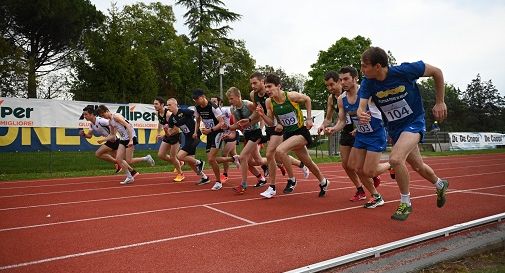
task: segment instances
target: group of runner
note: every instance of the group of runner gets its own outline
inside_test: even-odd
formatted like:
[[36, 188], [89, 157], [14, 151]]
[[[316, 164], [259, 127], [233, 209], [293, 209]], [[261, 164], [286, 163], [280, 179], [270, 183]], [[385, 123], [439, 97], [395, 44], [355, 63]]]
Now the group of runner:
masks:
[[[156, 98], [153, 103], [159, 119], [158, 139], [162, 140], [157, 157], [173, 164], [177, 174], [173, 181], [185, 180], [181, 167], [186, 162], [200, 178], [196, 185], [210, 184], [210, 179], [204, 172], [205, 161], [194, 158], [202, 133], [206, 138], [207, 161], [211, 167], [215, 180], [212, 190], [220, 190], [228, 177], [228, 164], [233, 163], [240, 169], [241, 183], [232, 189], [242, 195], [248, 188], [247, 180], [249, 171], [258, 179], [255, 187], [269, 186], [260, 195], [269, 199], [277, 195], [276, 180], [277, 167], [288, 178], [283, 193], [288, 194], [294, 191], [297, 181], [293, 169], [294, 165], [302, 170], [304, 178], [308, 178], [311, 172], [318, 180], [319, 197], [324, 197], [327, 193], [330, 182], [312, 160], [307, 148], [313, 141], [309, 130], [313, 127], [311, 101], [310, 97], [301, 93], [282, 90], [280, 78], [276, 74], [263, 75], [257, 72], [250, 76], [250, 100], [243, 99], [240, 90], [233, 86], [225, 92], [231, 108], [223, 108], [221, 98], [207, 98], [201, 89], [194, 90], [192, 96], [195, 103], [195, 110], [180, 108], [174, 97], [165, 102], [163, 98]], [[389, 66], [387, 53], [381, 48], [371, 47], [362, 54], [361, 60], [362, 82], [358, 86], [358, 73], [355, 68], [348, 66], [326, 73], [324, 79], [328, 92], [326, 119], [318, 129], [318, 133], [333, 134], [340, 131], [340, 153], [343, 169], [356, 187], [356, 192], [351, 198], [352, 202], [366, 199], [364, 188], [370, 193], [370, 198], [364, 205], [365, 209], [384, 205], [384, 199], [377, 189], [380, 184], [379, 175], [388, 172], [396, 180], [400, 190], [400, 205], [390, 218], [397, 220], [406, 220], [412, 211], [409, 188], [410, 178], [406, 163], [435, 186], [437, 195], [437, 207], [445, 205], [448, 181], [438, 177], [430, 167], [423, 162], [418, 146], [425, 133], [425, 114], [416, 80], [421, 77], [432, 77], [435, 83], [436, 93], [433, 117], [440, 122], [447, 117], [447, 110], [444, 100], [444, 82], [441, 70], [421, 61], [393, 66]], [[105, 137], [99, 140], [103, 145], [95, 152], [98, 158], [117, 164], [117, 173], [122, 169], [127, 177], [120, 184], [132, 183], [137, 172], [132, 168], [133, 164], [143, 161], [154, 166], [154, 161], [150, 155], [138, 158], [132, 156], [137, 139], [132, 125], [119, 114], [110, 112], [105, 105], [100, 105], [96, 111], [91, 106], [83, 109], [85, 118], [91, 123], [88, 132], [81, 131], [81, 135], [90, 138], [93, 133]], [[386, 150], [388, 135], [393, 145], [388, 162], [380, 162], [382, 152]], [[244, 146], [239, 155], [235, 150], [240, 130], [244, 139]], [[333, 111], [337, 111], [337, 122], [331, 127]], [[266, 145], [265, 157], [261, 157], [260, 148]], [[307, 118], [302, 115], [301, 105], [305, 106]], [[220, 164], [224, 164], [224, 173], [220, 173]], [[289, 156], [290, 151], [297, 157]]]

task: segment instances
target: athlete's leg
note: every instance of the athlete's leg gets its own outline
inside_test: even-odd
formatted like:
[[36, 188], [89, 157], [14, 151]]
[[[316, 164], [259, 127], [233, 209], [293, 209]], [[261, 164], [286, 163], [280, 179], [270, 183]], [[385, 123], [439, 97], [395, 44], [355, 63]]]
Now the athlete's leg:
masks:
[[352, 148], [353, 147], [349, 146], [340, 145], [339, 151], [340, 150], [341, 163], [342, 167], [355, 186], [358, 188], [362, 187], [362, 184], [356, 172], [354, 172], [349, 166], [349, 162], [348, 164], [349, 156]]
[[116, 163], [116, 161], [114, 157], [112, 155], [113, 149], [105, 145], [101, 145], [97, 150], [95, 153], [95, 156], [99, 159], [113, 163]]
[[211, 166], [216, 179], [216, 182], [220, 182], [220, 171], [218, 163], [216, 159], [217, 158], [216, 156], [219, 151], [219, 149], [217, 148], [210, 148], [210, 150], [207, 154], [208, 161]]
[[[324, 178], [320, 170], [316, 164], [313, 161], [308, 152], [308, 150], [305, 144], [301, 145], [302, 144], [295, 145], [293, 150], [298, 158], [311, 172], [318, 180], [318, 181], [322, 181]], [[296, 135], [291, 137], [283, 143], [283, 144], [287, 141], [302, 143], [307, 143], [304, 137], [300, 135]]]
[[170, 160], [174, 166], [177, 171], [178, 174], [182, 174], [182, 172], [180, 162], [177, 158], [177, 154], [179, 150], [180, 146], [180, 144], [178, 141], [177, 143], [170, 145]]
[[373, 184], [372, 176], [367, 175], [364, 170], [364, 165], [366, 164], [367, 150], [363, 149], [358, 149], [353, 147], [351, 150], [348, 161], [348, 166], [351, 170], [357, 174], [364, 187], [372, 194], [379, 194]]
[[172, 145], [163, 141], [162, 140], [158, 151], [158, 158], [165, 161], [170, 162], [171, 160], [170, 156], [167, 154]]
[[413, 169], [427, 180], [433, 184], [437, 182], [438, 178], [437, 176], [431, 167], [425, 163], [424, 162], [420, 153], [418, 146], [416, 145], [412, 151], [409, 154], [406, 159], [409, 164]]
[[[283, 136], [271, 135], [268, 143], [266, 151], [266, 156], [268, 163], [270, 184], [274, 186], [275, 186], [276, 180], [276, 174], [277, 162], [281, 162], [282, 162], [280, 156], [277, 155], [276, 150], [276, 149], [283, 140]], [[279, 161], [276, 160], [278, 157]]]
[[291, 164], [291, 160], [288, 154], [289, 152], [302, 147], [306, 145], [307, 141], [303, 136], [299, 135], [294, 135], [285, 140], [278, 146], [276, 150], [276, 154], [282, 159], [282, 161], [290, 179], [294, 178], [294, 174], [293, 169]]

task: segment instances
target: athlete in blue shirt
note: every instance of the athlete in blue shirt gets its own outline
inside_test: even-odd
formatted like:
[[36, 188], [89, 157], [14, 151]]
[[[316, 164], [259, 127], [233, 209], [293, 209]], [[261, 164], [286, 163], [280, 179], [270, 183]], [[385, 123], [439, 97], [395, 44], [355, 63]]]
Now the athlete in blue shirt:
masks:
[[398, 66], [388, 66], [388, 56], [384, 50], [378, 47], [371, 47], [364, 52], [361, 57], [361, 70], [365, 77], [362, 82], [359, 91], [360, 103], [357, 113], [361, 123], [367, 123], [372, 119], [366, 109], [370, 96], [384, 117], [388, 133], [394, 144], [389, 158], [389, 162], [396, 173], [396, 178], [401, 194], [400, 204], [396, 212], [392, 215], [392, 219], [399, 220], [406, 220], [412, 210], [409, 189], [409, 174], [405, 163], [408, 162], [416, 172], [435, 185], [437, 189], [437, 206], [442, 207], [446, 202], [445, 194], [448, 187], [448, 181], [440, 179], [428, 165], [424, 163], [417, 144], [422, 141], [425, 131], [424, 109], [422, 104], [422, 100], [416, 80], [421, 77], [433, 77], [436, 90], [436, 101], [432, 111], [435, 119], [442, 122], [447, 116], [447, 109], [444, 99], [444, 83], [443, 74], [440, 69], [420, 61], [413, 63], [404, 63]]

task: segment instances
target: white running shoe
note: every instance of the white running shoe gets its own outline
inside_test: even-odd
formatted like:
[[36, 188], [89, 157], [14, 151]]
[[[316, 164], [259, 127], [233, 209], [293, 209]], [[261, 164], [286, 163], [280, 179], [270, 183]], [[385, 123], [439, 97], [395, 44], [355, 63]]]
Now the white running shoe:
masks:
[[306, 179], [310, 176], [310, 172], [307, 166], [304, 166], [302, 169], [303, 174], [304, 178], [305, 179]]
[[134, 182], [134, 178], [132, 176], [131, 178], [125, 177], [127, 178], [123, 181], [119, 183], [122, 185], [130, 184]]
[[274, 197], [276, 194], [276, 190], [275, 190], [271, 187], [269, 186], [265, 191], [260, 194], [262, 196], [269, 199], [270, 198]]
[[146, 157], [147, 159], [147, 161], [150, 166], [154, 166], [155, 164], [155, 162], [151, 155], [148, 154]]
[[240, 168], [240, 159], [239, 155], [235, 155], [233, 156], [234, 162], [234, 163], [239, 170]]
[[220, 190], [222, 187], [222, 183], [218, 182], [216, 182], [212, 188], [212, 190]]

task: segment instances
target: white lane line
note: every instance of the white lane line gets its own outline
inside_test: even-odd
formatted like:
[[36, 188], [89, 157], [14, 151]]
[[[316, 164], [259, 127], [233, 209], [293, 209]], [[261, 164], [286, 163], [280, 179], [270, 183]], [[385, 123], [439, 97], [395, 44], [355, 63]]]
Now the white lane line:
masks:
[[215, 211], [226, 215], [239, 220], [244, 221], [250, 224], [256, 224], [256, 222], [238, 216], [224, 211], [207, 205], [204, 205], [202, 206]]
[[[126, 249], [161, 243], [169, 241], [194, 237], [207, 235], [222, 232], [239, 229], [250, 227], [282, 222], [323, 215], [339, 212], [355, 209], [363, 209], [362, 205], [357, 206], [314, 213], [283, 218], [252, 224], [248, 224], [231, 227], [196, 233], [179, 236], [163, 238], [161, 239], [142, 242], [141, 243], [129, 244], [115, 247], [107, 248], [84, 252], [75, 253], [67, 255], [59, 256], [43, 259], [30, 261], [22, 263], [1, 266], [0, 270], [10, 269], [51, 262], [85, 256], [108, 252], [111, 252]], [[432, 196], [432, 194], [420, 196], [410, 198], [412, 199], [418, 199]], [[387, 201], [385, 203], [399, 202], [399, 198], [395, 200]]]
[[[87, 203], [99, 202], [106, 201], [121, 200], [133, 198], [149, 197], [158, 196], [169, 195], [183, 193], [189, 193], [194, 192], [205, 191], [209, 189], [203, 189], [201, 190], [193, 190], [173, 192], [165, 193], [149, 194], [128, 196], [109, 198], [95, 199], [79, 201], [66, 202], [45, 204], [37, 205], [25, 206], [2, 208], [0, 208], [0, 211], [14, 210], [23, 209], [37, 208], [42, 207], [56, 206], [65, 205]], [[448, 179], [454, 178], [469, 177], [487, 175], [502, 173], [505, 173], [505, 171], [498, 171], [496, 172], [480, 173], [464, 175], [444, 177]], [[426, 181], [423, 179], [418, 180], [414, 180], [410, 182]]]
[[499, 194], [486, 193], [482, 192], [477, 192], [469, 191], [467, 192], [463, 192], [465, 193], [472, 194], [483, 195], [492, 196], [501, 197], [505, 197], [505, 195]]

